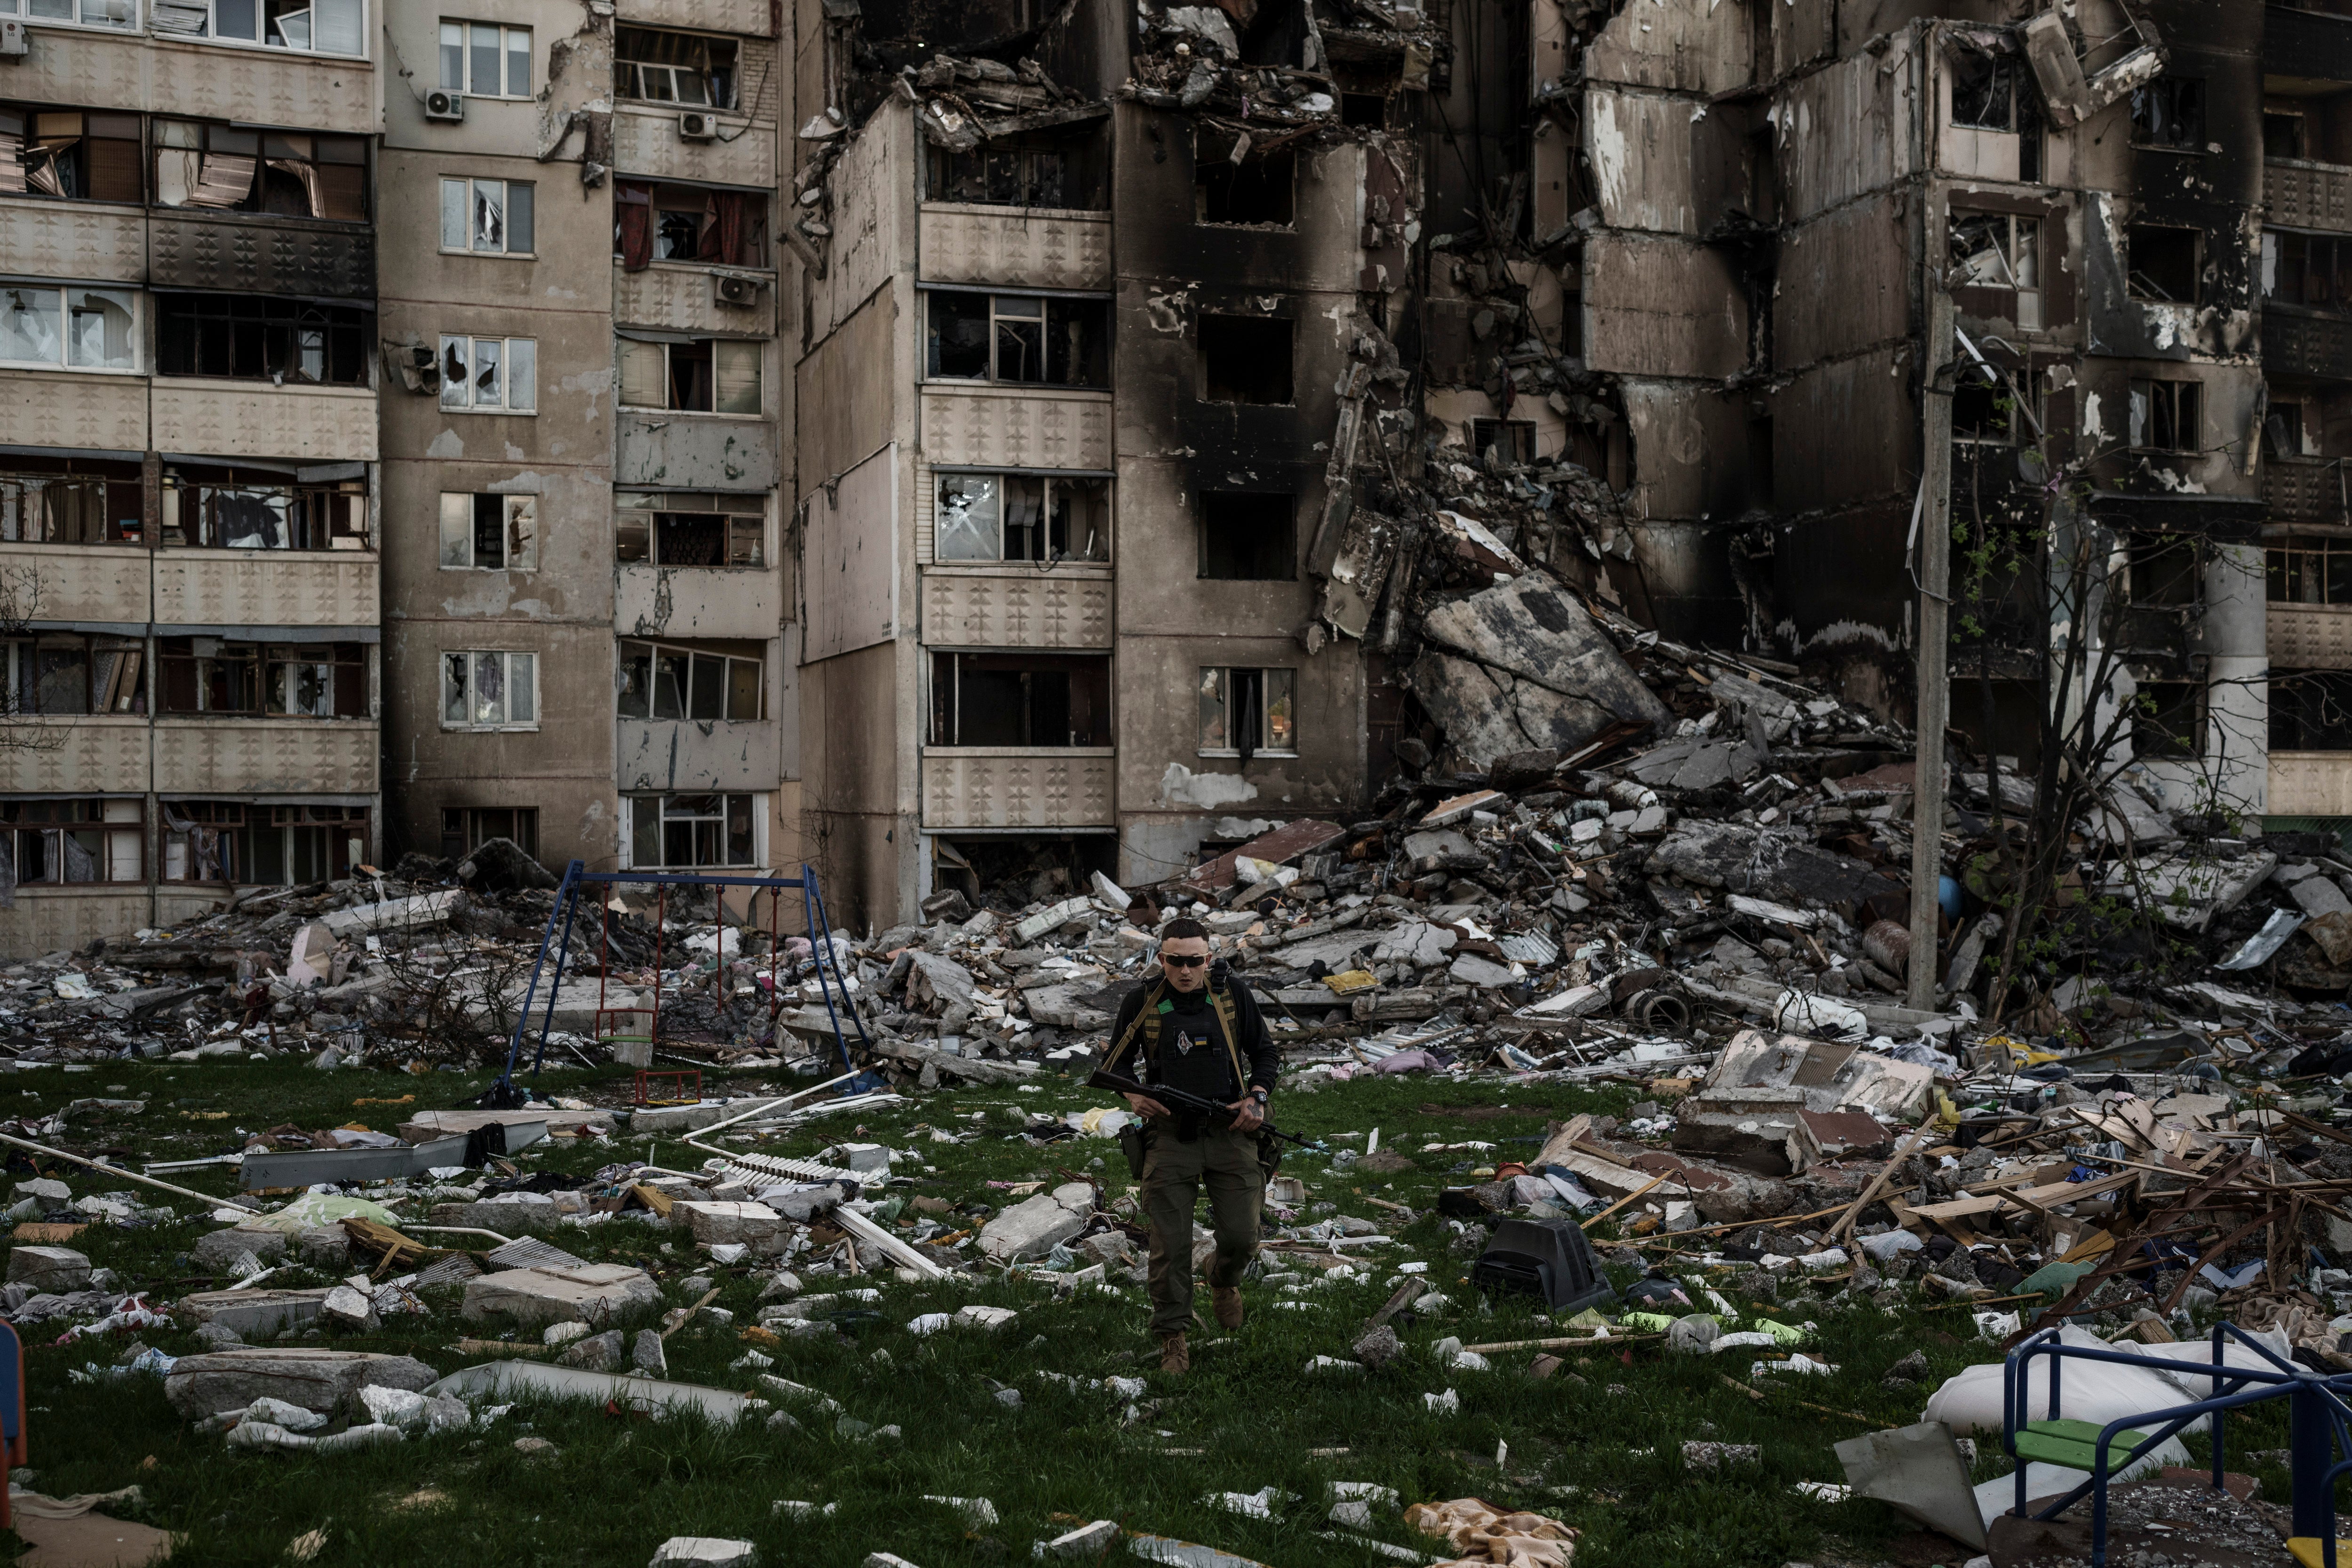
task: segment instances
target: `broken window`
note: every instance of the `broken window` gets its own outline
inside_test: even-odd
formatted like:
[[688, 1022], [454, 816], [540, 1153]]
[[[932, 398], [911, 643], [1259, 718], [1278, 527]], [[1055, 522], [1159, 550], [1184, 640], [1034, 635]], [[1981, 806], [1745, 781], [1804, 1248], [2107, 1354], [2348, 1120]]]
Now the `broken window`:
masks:
[[492, 838], [505, 838], [533, 858], [539, 853], [537, 834], [539, 812], [537, 807], [446, 807], [442, 809], [441, 854], [452, 860], [464, 858]]
[[673, 645], [625, 640], [620, 645], [615, 710], [619, 718], [664, 721], [756, 721], [764, 719], [765, 652], [759, 646]]
[[1285, 405], [1293, 402], [1292, 322], [1285, 318], [1202, 314], [1197, 324], [1201, 398], [1212, 402]]
[[1289, 146], [1253, 156], [1250, 134], [1234, 135], [1204, 123], [1195, 128], [1194, 220], [1197, 224], [1286, 226], [1294, 221], [1297, 160]]
[[[52, 25], [59, 23], [135, 32], [138, 26], [138, 10], [134, 0], [0, 0], [0, 16], [21, 16]], [[156, 24], [159, 31], [164, 30], [159, 5]]]
[[2202, 681], [2138, 679], [2132, 722], [2134, 752], [2137, 757], [2186, 759], [2202, 756], [2206, 748], [2207, 709], [2206, 689]]
[[2268, 679], [2269, 749], [2273, 752], [2352, 752], [2352, 671], [2272, 668]]
[[761, 408], [761, 345], [758, 341], [702, 339], [659, 342], [633, 336], [617, 339], [622, 405], [635, 407], [756, 416]]
[[372, 716], [368, 692], [366, 645], [357, 643], [275, 644], [233, 641], [210, 636], [160, 638], [157, 650], [160, 710], [166, 714], [218, 714], [325, 719], [364, 719]]
[[439, 565], [444, 569], [532, 570], [536, 565], [536, 496], [529, 495], [443, 493], [440, 498]]
[[33, 110], [0, 107], [0, 194], [43, 195], [60, 198], [138, 204], [142, 200], [141, 128], [136, 115]]
[[1295, 669], [1208, 667], [1201, 668], [1198, 691], [1200, 755], [1234, 755], [1245, 761], [1257, 753], [1297, 754], [1296, 715], [1296, 673]]
[[529, 255], [534, 248], [534, 185], [529, 183], [446, 176], [440, 180], [442, 250], [493, 254]]
[[537, 659], [532, 653], [500, 650], [446, 652], [443, 657], [441, 726], [446, 729], [500, 730], [538, 728]]
[[144, 801], [133, 798], [19, 799], [0, 800], [0, 856], [8, 859], [4, 877], [16, 884], [135, 883], [144, 880]]
[[105, 474], [71, 471], [72, 460], [55, 460], [58, 471], [28, 471], [46, 460], [17, 458], [0, 473], [0, 542], [90, 544], [142, 542], [142, 487], [131, 464], [110, 465], [115, 471], [133, 477], [111, 478]]
[[[298, 51], [365, 57], [368, 24], [362, 0], [152, 0], [152, 27], [159, 35], [189, 37], [210, 37]], [[135, 17], [135, 0], [100, 0], [102, 4], [118, 5]], [[61, 0], [34, 0], [34, 4], [58, 4]], [[86, 9], [94, 1], [81, 0]]]
[[1289, 494], [1207, 491], [1201, 495], [1202, 513], [1199, 576], [1208, 579], [1289, 581], [1297, 575], [1296, 498]]
[[2204, 82], [2198, 79], [2166, 77], [2135, 90], [2131, 96], [2132, 141], [2136, 146], [2181, 152], [2205, 151]]
[[934, 557], [940, 562], [1010, 562], [1108, 561], [1109, 539], [1108, 479], [1046, 475], [945, 473], [939, 476], [934, 526]]
[[1471, 447], [1474, 454], [1483, 459], [1491, 452], [1502, 463], [1529, 465], [1537, 460], [1537, 426], [1533, 421], [1475, 418], [1470, 423]]
[[691, 186], [622, 181], [616, 185], [614, 252], [625, 270], [640, 270], [655, 260], [715, 263], [732, 267], [764, 268], [767, 264], [767, 198], [764, 193], [720, 191]]
[[751, 494], [623, 491], [617, 496], [616, 557], [621, 563], [672, 567], [758, 568], [764, 565], [765, 511], [763, 496]]
[[345, 877], [368, 859], [369, 814], [365, 807], [333, 805], [266, 805], [227, 801], [167, 800], [163, 803], [163, 880], [274, 886], [304, 886]]
[[762, 797], [754, 794], [704, 794], [630, 796], [630, 864], [633, 868], [691, 869], [751, 866], [758, 863]]
[[2200, 301], [2203, 234], [2199, 229], [2148, 224], [2130, 225], [2126, 235], [2127, 286], [2129, 294], [2136, 299], [2193, 305]]
[[2008, 383], [1990, 380], [1980, 368], [1971, 364], [1961, 368], [1955, 378], [1952, 401], [1952, 437], [1956, 442], [1994, 445], [2014, 445], [2020, 426], [2015, 397]]
[[2274, 603], [2352, 605], [2352, 537], [2330, 535], [2296, 535], [2266, 549], [2266, 598]]
[[2194, 606], [2202, 603], [2204, 595], [2203, 558], [2198, 541], [2190, 536], [2173, 534], [2147, 534], [2132, 536], [2127, 542], [2126, 595], [2133, 606], [2163, 607]]
[[2302, 110], [2279, 110], [2265, 108], [2263, 116], [2263, 153], [2266, 159], [2301, 160], [2306, 158], [2305, 119]]
[[439, 87], [470, 96], [523, 98], [531, 96], [531, 32], [530, 28], [445, 20], [439, 26]]
[[2013, 293], [2013, 316], [2020, 330], [2038, 331], [2042, 325], [2039, 258], [2041, 226], [2037, 218], [2005, 213], [1971, 213], [1956, 210], [1949, 215], [1948, 246], [1956, 289], [1982, 289]]
[[2129, 445], [2135, 449], [2189, 453], [2200, 450], [2200, 387], [2199, 382], [2132, 378], [2129, 384]]
[[2313, 235], [2267, 229], [2263, 236], [2262, 272], [2263, 298], [2282, 302], [2340, 310], [2352, 309], [2352, 241], [2333, 236]]
[[155, 202], [163, 206], [267, 213], [362, 223], [369, 217], [367, 145], [365, 138], [264, 132], [198, 121], [159, 118], [152, 122]]
[[47, 633], [10, 640], [5, 645], [7, 712], [22, 715], [68, 716], [115, 713], [143, 713], [147, 710], [142, 675], [146, 653], [142, 644], [108, 637], [65, 633]]
[[926, 374], [930, 377], [1076, 386], [1108, 386], [1108, 303], [1105, 300], [929, 289]]
[[155, 296], [159, 374], [273, 381], [278, 384], [365, 385], [368, 375], [364, 353], [368, 313], [353, 307], [330, 306], [276, 297], [163, 293]]
[[1058, 144], [1034, 141], [998, 139], [977, 147], [961, 150], [932, 146], [927, 147], [926, 196], [933, 202], [1092, 211], [1103, 205], [1092, 143]]
[[1951, 101], [1950, 121], [1955, 125], [1973, 128], [2011, 131], [2018, 129], [2020, 99], [2027, 91], [2025, 62], [2013, 56], [1995, 56], [1960, 48], [1949, 59]]
[[946, 747], [985, 746], [1043, 749], [1110, 745], [1108, 656], [1013, 652], [962, 653], [939, 652], [932, 657], [930, 745]]
[[135, 296], [129, 290], [39, 285], [0, 284], [0, 363], [52, 369], [135, 371]]
[[736, 108], [737, 44], [730, 39], [622, 26], [616, 30], [614, 90], [616, 98], [728, 110]]
[[441, 379], [440, 405], [443, 409], [517, 414], [535, 413], [536, 340], [517, 338], [481, 338], [445, 335], [440, 338]]
[[363, 479], [299, 482], [280, 475], [232, 468], [190, 466], [167, 468], [163, 483], [161, 531], [164, 544], [212, 548], [298, 550], [364, 549], [368, 544], [369, 503]]

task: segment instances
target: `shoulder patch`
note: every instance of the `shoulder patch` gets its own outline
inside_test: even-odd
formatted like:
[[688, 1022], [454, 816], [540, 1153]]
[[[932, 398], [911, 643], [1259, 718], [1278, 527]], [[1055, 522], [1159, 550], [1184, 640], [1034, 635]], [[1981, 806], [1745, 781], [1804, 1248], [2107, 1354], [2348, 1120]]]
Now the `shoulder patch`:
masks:
[[1156, 1011], [1163, 1015], [1171, 1014], [1173, 1010], [1172, 1002], [1163, 999], [1158, 1005]]

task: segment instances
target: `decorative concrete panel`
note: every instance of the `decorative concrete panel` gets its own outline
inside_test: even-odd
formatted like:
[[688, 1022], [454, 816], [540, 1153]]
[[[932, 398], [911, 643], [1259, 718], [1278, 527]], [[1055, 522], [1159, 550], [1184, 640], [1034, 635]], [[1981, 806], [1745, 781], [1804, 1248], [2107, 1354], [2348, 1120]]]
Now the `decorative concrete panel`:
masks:
[[922, 581], [922, 640], [939, 646], [1107, 650], [1112, 644], [1112, 579], [1105, 574], [1080, 576], [1065, 567], [1047, 572], [1033, 570], [987, 574], [935, 569], [925, 571]]
[[1042, 751], [978, 748], [927, 751], [922, 759], [923, 823], [927, 828], [1045, 829], [1108, 826], [1113, 823], [1115, 757], [1110, 751]]

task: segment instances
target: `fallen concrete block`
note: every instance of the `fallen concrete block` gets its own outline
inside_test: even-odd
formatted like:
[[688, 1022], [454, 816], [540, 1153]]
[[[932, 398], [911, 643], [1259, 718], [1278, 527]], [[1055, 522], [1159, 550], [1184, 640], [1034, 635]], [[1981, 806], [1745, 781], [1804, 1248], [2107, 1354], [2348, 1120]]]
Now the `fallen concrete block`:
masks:
[[772, 1252], [780, 1246], [790, 1226], [784, 1217], [765, 1203], [743, 1201], [699, 1201], [673, 1203], [672, 1218], [683, 1218], [697, 1241], [707, 1245], [732, 1243], [746, 1245], [758, 1253]]
[[452, 917], [463, 902], [463, 890], [449, 889], [331, 911], [320, 917], [319, 923], [336, 939], [361, 937], [370, 933], [402, 931], [441, 923]]
[[5, 1273], [5, 1283], [26, 1285], [37, 1292], [62, 1293], [83, 1289], [91, 1281], [92, 1267], [89, 1257], [68, 1247], [42, 1246], [16, 1246], [10, 1250]]
[[681, 1536], [665, 1541], [655, 1552], [648, 1568], [751, 1568], [756, 1561], [756, 1550], [751, 1541]]
[[316, 1321], [330, 1291], [324, 1289], [232, 1289], [200, 1292], [184, 1298], [173, 1307], [174, 1316], [193, 1319], [199, 1325], [215, 1325], [241, 1337], [264, 1337]]
[[184, 1419], [198, 1419], [226, 1410], [243, 1410], [257, 1398], [271, 1397], [319, 1413], [328, 1413], [368, 1384], [422, 1391], [438, 1376], [429, 1366], [408, 1356], [319, 1349], [289, 1348], [223, 1351], [180, 1358], [165, 1379], [165, 1398]]
[[655, 1310], [662, 1301], [659, 1288], [644, 1270], [614, 1264], [591, 1264], [574, 1268], [530, 1268], [479, 1276], [467, 1282], [460, 1315], [469, 1321], [501, 1316], [530, 1328], [570, 1320], [603, 1326], [634, 1311]]
[[1048, 1194], [1039, 1194], [999, 1214], [983, 1226], [978, 1240], [981, 1253], [993, 1262], [1007, 1262], [1045, 1255], [1058, 1244], [1076, 1236], [1087, 1221]]
[[1066, 1559], [1090, 1559], [1101, 1556], [1117, 1544], [1121, 1536], [1120, 1527], [1113, 1521], [1098, 1520], [1070, 1531], [1044, 1543], [1045, 1553], [1049, 1556]]

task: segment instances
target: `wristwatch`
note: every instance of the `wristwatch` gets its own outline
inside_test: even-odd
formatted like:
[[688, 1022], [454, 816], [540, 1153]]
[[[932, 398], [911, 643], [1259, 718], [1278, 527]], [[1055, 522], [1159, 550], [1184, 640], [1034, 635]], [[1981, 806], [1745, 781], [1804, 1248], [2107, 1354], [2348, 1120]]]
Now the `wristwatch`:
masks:
[[1263, 1107], [1268, 1100], [1268, 1091], [1263, 1088], [1255, 1088], [1251, 1090], [1251, 1097]]

